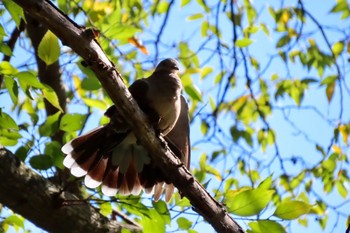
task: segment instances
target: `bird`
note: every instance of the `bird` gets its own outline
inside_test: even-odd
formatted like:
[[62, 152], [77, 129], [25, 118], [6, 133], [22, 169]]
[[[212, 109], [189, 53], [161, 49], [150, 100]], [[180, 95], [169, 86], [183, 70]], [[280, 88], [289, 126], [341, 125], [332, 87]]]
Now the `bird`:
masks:
[[[158, 201], [163, 193], [167, 202], [171, 199], [175, 186], [169, 182], [159, 168], [155, 166], [148, 152], [138, 141], [137, 137], [119, 113], [117, 106], [113, 105], [106, 110], [105, 115], [110, 119], [109, 123], [98, 127], [66, 143], [61, 150], [66, 156], [63, 162], [64, 166], [70, 170], [71, 174], [77, 177], [84, 177], [84, 185], [93, 189], [101, 186], [102, 193], [107, 196], [114, 196], [118, 193], [122, 195], [139, 195], [142, 190], [153, 195], [154, 201]], [[188, 107], [187, 101], [182, 94], [183, 87], [178, 75], [179, 67], [178, 62], [172, 58], [167, 58], [159, 63], [149, 77], [136, 80], [129, 88], [130, 93], [146, 116], [158, 135], [162, 135], [169, 147], [185, 166], [189, 169], [190, 159], [190, 133]]]

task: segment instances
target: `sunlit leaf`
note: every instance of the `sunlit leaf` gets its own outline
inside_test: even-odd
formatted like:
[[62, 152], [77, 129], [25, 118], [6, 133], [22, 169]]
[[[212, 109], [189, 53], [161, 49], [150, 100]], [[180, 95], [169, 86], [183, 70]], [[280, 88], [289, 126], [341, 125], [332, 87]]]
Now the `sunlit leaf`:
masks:
[[19, 71], [11, 65], [8, 61], [2, 61], [0, 64], [0, 74], [9, 75], [13, 75], [17, 73]]
[[201, 13], [196, 13], [198, 14], [194, 14], [192, 15], [187, 17], [187, 20], [191, 21], [194, 20], [200, 19], [204, 17], [205, 16]]
[[202, 101], [202, 99], [200, 91], [195, 85], [189, 85], [184, 87], [186, 93], [194, 100], [198, 101]]
[[16, 123], [11, 117], [11, 116], [4, 112], [0, 111], [0, 128], [3, 129], [10, 129], [17, 130], [19, 129]]
[[252, 230], [247, 230], [248, 233], [286, 233], [286, 230], [278, 223], [274, 221], [268, 220], [258, 220], [260, 221], [252, 222], [248, 223], [248, 225], [251, 229]]
[[112, 214], [112, 206], [110, 202], [105, 202], [100, 205], [100, 210], [99, 212], [103, 215], [107, 217], [110, 216], [111, 212]]
[[343, 51], [344, 47], [344, 43], [342, 42], [338, 42], [334, 43], [332, 47], [332, 51], [335, 56], [338, 56]]
[[148, 55], [149, 53], [147, 49], [143, 44], [141, 40], [134, 36], [135, 37], [128, 38], [128, 42], [132, 44], [140, 50], [143, 54]]
[[186, 218], [182, 217], [180, 217], [176, 220], [178, 225], [179, 229], [183, 230], [187, 230], [191, 228], [192, 226], [192, 222]]
[[271, 188], [273, 180], [272, 179], [272, 175], [269, 176], [259, 184], [258, 188], [262, 190], [267, 190]]
[[252, 40], [248, 38], [244, 38], [242, 39], [238, 39], [235, 44], [237, 46], [241, 48], [244, 47], [246, 47], [253, 43], [253, 40]]
[[170, 224], [171, 223], [171, 219], [169, 210], [166, 203], [163, 201], [162, 200], [155, 202], [153, 200], [152, 204], [154, 208], [159, 214], [162, 218], [166, 224]]
[[22, 138], [22, 136], [17, 130], [5, 129], [0, 128], [0, 145], [7, 146], [14, 146], [18, 143], [18, 139]]
[[231, 213], [241, 216], [250, 216], [258, 214], [264, 209], [271, 200], [271, 198], [274, 192], [273, 190], [269, 190], [263, 189], [257, 188], [259, 189], [250, 190], [246, 190], [227, 198], [227, 203], [226, 203]]
[[130, 38], [134, 37], [137, 32], [141, 31], [140, 28], [130, 25], [114, 25], [111, 27], [109, 27], [105, 34], [109, 37], [120, 40], [126, 40], [129, 38]]
[[23, 9], [13, 1], [9, 0], [2, 0], [3, 4], [10, 14], [12, 18], [15, 22], [17, 27], [19, 27], [21, 20], [21, 19], [25, 19]]
[[277, 205], [277, 207], [273, 215], [282, 219], [289, 220], [295, 219], [309, 212], [312, 206], [311, 205], [301, 201], [296, 201], [286, 200]]
[[60, 105], [58, 97], [56, 93], [50, 86], [46, 85], [45, 84], [45, 88], [42, 89], [43, 95], [45, 99], [57, 109], [63, 112], [63, 111]]
[[15, 215], [11, 215], [6, 218], [2, 221], [2, 224], [7, 224], [12, 226], [16, 228], [15, 229], [19, 228], [24, 229], [24, 223], [25, 219], [21, 216], [14, 214]]
[[97, 99], [87, 98], [83, 98], [84, 103], [88, 106], [90, 107], [94, 107], [102, 110], [106, 110], [107, 109], [107, 105], [104, 101]]
[[12, 77], [4, 76], [4, 80], [5, 86], [9, 93], [11, 99], [14, 105], [17, 105], [18, 103], [18, 85], [17, 83]]
[[339, 180], [337, 181], [336, 182], [336, 187], [340, 195], [345, 199], [347, 198], [348, 192], [347, 188], [345, 186], [343, 181]]
[[45, 62], [47, 66], [48, 66], [52, 64], [57, 61], [60, 55], [60, 49], [57, 37], [50, 31], [48, 30], [42, 39], [38, 47], [38, 54], [39, 58]]
[[181, 0], [181, 7], [183, 7], [190, 3], [192, 1], [190, 0]]

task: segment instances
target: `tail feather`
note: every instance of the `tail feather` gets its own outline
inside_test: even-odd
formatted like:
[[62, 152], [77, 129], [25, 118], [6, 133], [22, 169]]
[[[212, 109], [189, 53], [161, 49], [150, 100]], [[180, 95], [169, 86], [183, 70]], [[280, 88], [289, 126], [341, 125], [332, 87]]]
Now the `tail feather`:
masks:
[[117, 133], [107, 126], [102, 126], [74, 139], [63, 146], [61, 151], [68, 155], [64, 159], [63, 163], [71, 172], [73, 176], [80, 177], [85, 176], [84, 181], [85, 185], [90, 188], [96, 188], [102, 184], [102, 192], [108, 196], [115, 196], [117, 192], [122, 195], [139, 195], [143, 188], [146, 193], [154, 193], [154, 201], [159, 200], [165, 189], [165, 199], [169, 201], [174, 189], [173, 185], [163, 188], [164, 180], [161, 176], [159, 171], [152, 166], [147, 151], [142, 147], [136, 144], [136, 136], [128, 136], [129, 132]]

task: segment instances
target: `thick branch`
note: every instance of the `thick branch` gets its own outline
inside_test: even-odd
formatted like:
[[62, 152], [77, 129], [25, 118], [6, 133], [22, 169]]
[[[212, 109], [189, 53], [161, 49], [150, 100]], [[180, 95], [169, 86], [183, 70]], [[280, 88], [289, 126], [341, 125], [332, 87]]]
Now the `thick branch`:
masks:
[[169, 149], [165, 148], [156, 136], [152, 127], [144, 122], [148, 122], [143, 113], [138, 106], [123, 83], [119, 73], [108, 59], [97, 42], [90, 37], [93, 33], [80, 27], [67, 17], [48, 1], [42, 0], [13, 0], [18, 4], [29, 14], [45, 25], [62, 40], [64, 44], [69, 46], [84, 59], [89, 66], [94, 72], [114, 103], [119, 109], [119, 111], [130, 126], [144, 147], [149, 151], [153, 161], [179, 190], [185, 196], [189, 199], [195, 210], [199, 213], [219, 232], [228, 232], [233, 233], [244, 232], [238, 224], [230, 217], [221, 204], [215, 201], [204, 188], [200, 185], [186, 168]]
[[139, 228], [133, 225], [122, 224], [108, 219], [99, 214], [97, 210], [87, 203], [82, 202], [78, 205], [61, 205], [66, 201], [79, 200], [75, 196], [68, 192], [61, 192], [60, 188], [33, 171], [4, 148], [0, 148], [0, 175], [1, 179], [0, 186], [0, 202], [10, 208], [14, 211], [24, 216], [29, 220], [47, 231], [52, 232], [121, 232], [122, 228], [127, 228], [134, 232], [140, 232]]

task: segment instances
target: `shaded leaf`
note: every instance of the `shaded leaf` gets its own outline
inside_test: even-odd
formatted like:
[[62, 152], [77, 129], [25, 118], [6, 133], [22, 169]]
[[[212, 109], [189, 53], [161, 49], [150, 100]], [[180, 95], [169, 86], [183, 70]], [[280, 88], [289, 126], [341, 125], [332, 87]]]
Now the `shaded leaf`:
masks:
[[65, 114], [61, 119], [59, 128], [64, 131], [69, 132], [73, 132], [81, 129], [82, 128], [86, 118], [86, 116], [82, 114], [75, 113], [73, 114]]
[[36, 155], [32, 157], [31, 157], [29, 161], [30, 165], [35, 169], [42, 170], [46, 170], [52, 167], [53, 165], [51, 157], [50, 157], [46, 155]]
[[39, 127], [39, 132], [41, 136], [51, 136], [55, 133], [57, 132], [59, 124], [58, 119], [59, 121], [59, 117], [61, 114], [61, 112], [56, 112], [56, 113], [47, 117], [45, 123], [40, 126]]

